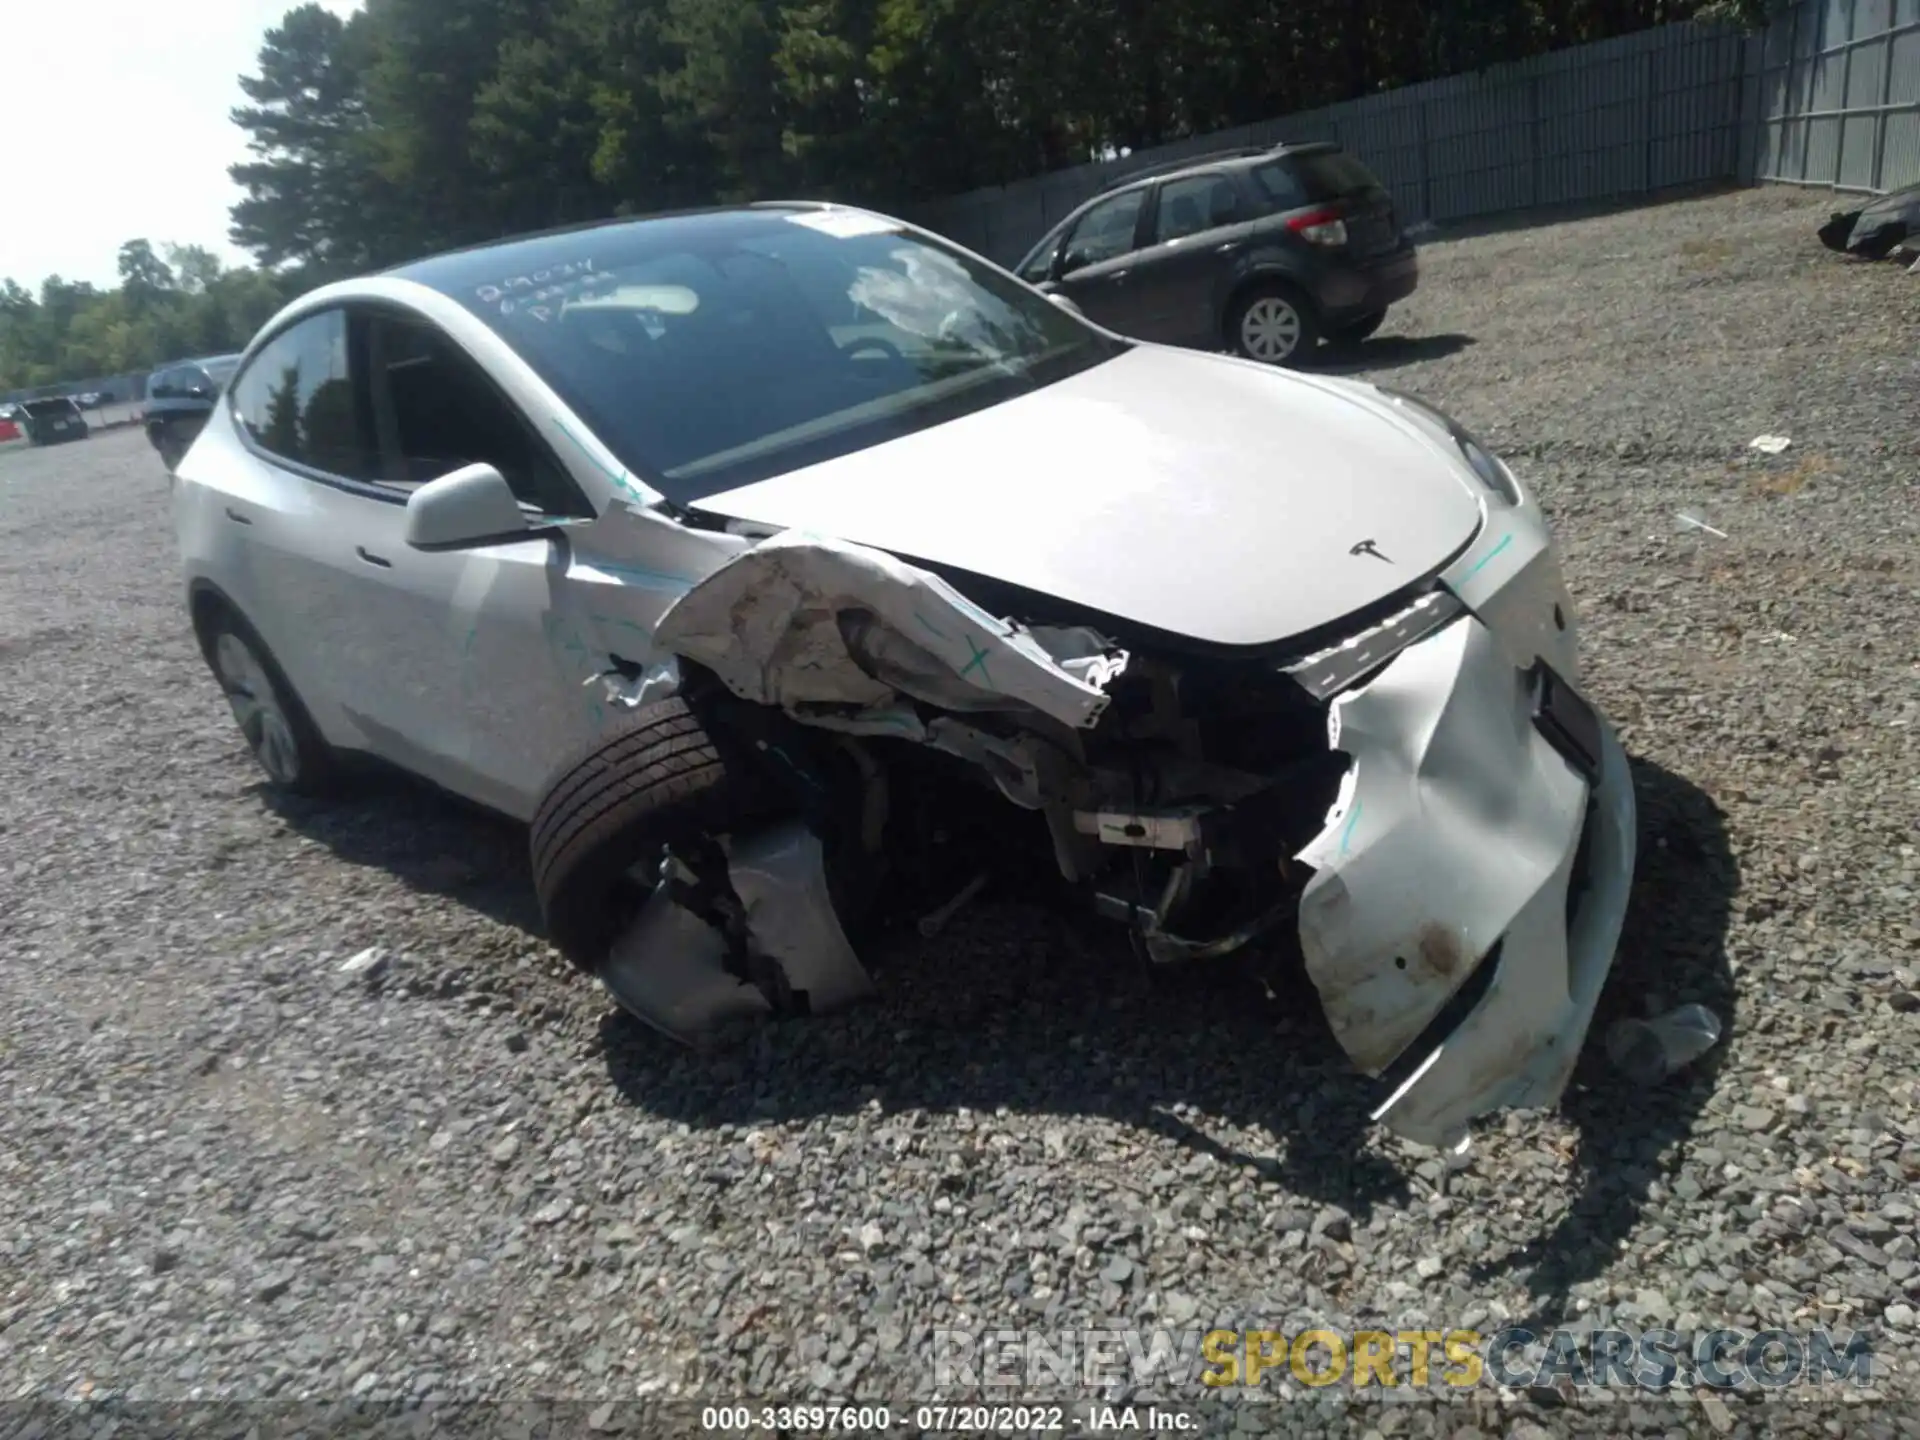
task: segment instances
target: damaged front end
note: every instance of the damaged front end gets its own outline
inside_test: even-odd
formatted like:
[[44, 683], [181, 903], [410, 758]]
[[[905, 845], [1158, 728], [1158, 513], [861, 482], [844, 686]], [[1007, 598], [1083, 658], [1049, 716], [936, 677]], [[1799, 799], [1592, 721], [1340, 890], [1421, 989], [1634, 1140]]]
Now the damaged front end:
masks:
[[[1626, 761], [1606, 723], [1577, 695], [1568, 601], [1543, 526], [1520, 514], [1504, 536], [1479, 536], [1448, 570], [1333, 646], [1282, 664], [1127, 651], [1090, 626], [1027, 626], [988, 614], [938, 577], [877, 550], [786, 530], [738, 554], [672, 604], [655, 629], [658, 648], [718, 680], [734, 697], [835, 737], [872, 776], [905, 776], [925, 762], [956, 769], [1036, 818], [1059, 872], [1163, 964], [1226, 954], [1268, 933], [1294, 931], [1336, 1038], [1361, 1070], [1386, 1082], [1376, 1119], [1421, 1144], [1452, 1145], [1489, 1108], [1552, 1105], [1566, 1082], [1616, 946], [1633, 865], [1634, 804]], [[625, 1004], [683, 1040], [728, 1014], [765, 1013], [780, 984], [805, 987], [814, 1013], [867, 993], [867, 976], [826, 900], [825, 858], [802, 826], [738, 842], [727, 859], [737, 905], [760, 906], [756, 950], [772, 979], [727, 971], [715, 929], [695, 937], [663, 884], [615, 952], [606, 978]]]

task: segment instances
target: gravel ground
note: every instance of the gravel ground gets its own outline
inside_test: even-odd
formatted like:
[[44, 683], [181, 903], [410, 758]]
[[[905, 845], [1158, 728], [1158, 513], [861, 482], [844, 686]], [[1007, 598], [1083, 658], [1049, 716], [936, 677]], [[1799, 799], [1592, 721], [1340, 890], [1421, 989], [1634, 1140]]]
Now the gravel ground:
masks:
[[[519, 832], [430, 796], [391, 789], [348, 805], [301, 807], [265, 794], [191, 643], [177, 595], [164, 475], [137, 431], [0, 457], [0, 1076], [0, 1397], [503, 1399], [918, 1397], [931, 1393], [934, 1327], [1498, 1326], [1504, 1322], [1865, 1329], [1881, 1359], [1882, 1391], [1912, 1393], [1920, 1303], [1920, 872], [1919, 278], [1830, 256], [1812, 238], [1828, 197], [1767, 189], [1433, 243], [1420, 290], [1353, 367], [1437, 399], [1509, 457], [1554, 515], [1584, 619], [1590, 690], [1620, 723], [1641, 784], [1644, 857], [1628, 932], [1601, 1019], [1700, 999], [1728, 1022], [1724, 1046], [1669, 1086], [1636, 1094], [1589, 1053], [1560, 1113], [1496, 1120], [1456, 1173], [1368, 1127], [1366, 1084], [1350, 1073], [1302, 986], [1255, 1006], [1229, 978], [1146, 988], [1110, 932], [983, 900], [938, 938], [885, 953], [886, 1000], [840, 1018], [775, 1027], [715, 1060], [670, 1051], [573, 978], [540, 939]], [[1730, 1402], [1684, 1413], [1479, 1391], [1474, 1423], [1637, 1430], [1838, 1424], [1830, 1412]], [[1283, 1413], [1298, 1427], [1340, 1418], [1340, 1387]], [[1355, 1403], [1355, 1424], [1404, 1433], [1407, 1416]], [[1763, 431], [1794, 439], [1777, 459], [1746, 448]], [[1688, 506], [1726, 538], [1675, 527]], [[370, 946], [383, 953], [366, 975], [340, 969]]]

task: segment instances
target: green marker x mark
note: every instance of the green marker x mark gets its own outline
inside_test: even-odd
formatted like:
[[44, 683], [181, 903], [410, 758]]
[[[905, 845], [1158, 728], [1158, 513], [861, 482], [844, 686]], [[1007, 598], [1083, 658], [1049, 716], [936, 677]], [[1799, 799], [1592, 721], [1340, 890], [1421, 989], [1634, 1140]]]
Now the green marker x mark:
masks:
[[963, 632], [963, 636], [972, 653], [972, 657], [966, 666], [959, 672], [960, 678], [965, 679], [969, 673], [977, 667], [980, 671], [983, 684], [990, 684], [990, 679], [986, 666], [988, 651], [976, 645], [971, 635]]

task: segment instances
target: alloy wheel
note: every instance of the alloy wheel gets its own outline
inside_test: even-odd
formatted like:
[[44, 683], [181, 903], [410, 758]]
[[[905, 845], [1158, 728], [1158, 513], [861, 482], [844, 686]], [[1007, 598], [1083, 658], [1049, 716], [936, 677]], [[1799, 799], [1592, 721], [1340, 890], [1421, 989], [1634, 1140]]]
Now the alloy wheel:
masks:
[[300, 778], [299, 750], [293, 729], [275, 688], [259, 658], [240, 637], [229, 631], [220, 634], [215, 647], [215, 667], [236, 721], [259, 764], [273, 780], [282, 785], [294, 785]]

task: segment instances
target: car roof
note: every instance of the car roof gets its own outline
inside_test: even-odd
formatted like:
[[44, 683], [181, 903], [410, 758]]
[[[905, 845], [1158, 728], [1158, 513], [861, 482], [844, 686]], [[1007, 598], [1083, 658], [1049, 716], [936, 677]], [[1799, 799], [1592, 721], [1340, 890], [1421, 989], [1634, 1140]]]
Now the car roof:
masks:
[[1336, 142], [1317, 141], [1313, 142], [1284, 142], [1268, 147], [1253, 147], [1215, 152], [1172, 160], [1159, 165], [1150, 165], [1119, 177], [1091, 199], [1101, 199], [1127, 188], [1175, 179], [1197, 172], [1237, 166], [1250, 166], [1267, 160], [1292, 156], [1337, 152], [1344, 148]]
[[781, 213], [830, 208], [822, 201], [774, 201], [745, 205], [700, 208], [635, 217], [614, 217], [498, 239], [431, 255], [377, 273], [386, 277], [409, 280], [449, 294], [479, 285], [498, 284], [594, 259], [585, 243], [604, 237], [609, 243], [644, 230], [662, 236], [677, 232], [692, 242], [744, 226], [751, 227]]

